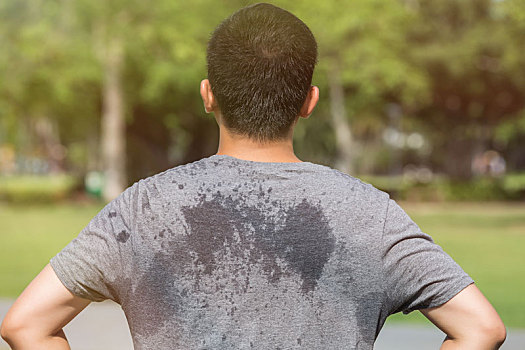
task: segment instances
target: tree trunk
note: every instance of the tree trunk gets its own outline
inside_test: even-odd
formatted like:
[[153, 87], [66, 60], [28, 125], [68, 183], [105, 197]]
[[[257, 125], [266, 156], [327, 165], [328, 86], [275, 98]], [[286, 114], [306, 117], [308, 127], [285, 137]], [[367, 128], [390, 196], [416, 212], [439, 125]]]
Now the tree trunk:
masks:
[[353, 164], [354, 158], [353, 142], [352, 135], [346, 112], [343, 87], [340, 76], [340, 71], [338, 68], [334, 68], [328, 73], [330, 105], [333, 127], [335, 132], [336, 146], [336, 158], [334, 167], [339, 170], [348, 174], [352, 174], [354, 170]]
[[99, 133], [94, 130], [88, 130], [86, 138], [86, 144], [88, 148], [89, 152], [88, 151], [85, 167], [85, 172], [97, 171], [103, 168], [99, 150], [101, 145], [100, 137]]
[[448, 140], [447, 145], [445, 163], [445, 169], [446, 173], [451, 179], [463, 181], [469, 180], [472, 176], [471, 164], [473, 155], [474, 143], [471, 139], [452, 138]]
[[125, 125], [124, 104], [122, 86], [123, 52], [123, 48], [120, 40], [113, 38], [113, 40], [108, 40], [102, 57], [103, 61], [104, 76], [103, 89], [103, 111], [101, 125], [101, 142], [102, 160], [105, 177], [105, 183], [103, 193], [104, 200], [110, 201], [120, 194], [126, 187], [126, 154]]
[[38, 147], [40, 149], [45, 153], [45, 157], [49, 166], [49, 173], [62, 173], [65, 171], [64, 164], [66, 153], [65, 147], [61, 144], [57, 122], [46, 116], [41, 116], [34, 119], [34, 130], [37, 141]]
[[459, 127], [450, 133], [450, 137], [447, 143], [447, 157], [445, 163], [445, 169], [447, 174], [451, 178], [456, 180], [465, 181], [471, 180], [474, 174], [472, 168], [472, 164], [474, 157], [486, 151], [492, 137], [491, 131], [490, 127], [474, 124], [469, 126]]

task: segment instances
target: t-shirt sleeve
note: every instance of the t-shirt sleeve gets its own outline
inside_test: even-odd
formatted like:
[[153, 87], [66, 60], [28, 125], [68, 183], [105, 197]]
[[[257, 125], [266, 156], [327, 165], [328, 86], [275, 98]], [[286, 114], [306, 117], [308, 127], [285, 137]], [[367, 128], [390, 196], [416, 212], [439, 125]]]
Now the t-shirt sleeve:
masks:
[[428, 234], [423, 233], [420, 229], [394, 200], [388, 199], [387, 209], [382, 238], [382, 254], [383, 278], [385, 285], [389, 315], [401, 311], [405, 314], [415, 310], [439, 306], [445, 303], [474, 281], [440, 246], [436, 244]]
[[132, 227], [130, 202], [136, 184], [127, 189], [102, 209], [72, 241], [50, 260], [51, 266], [62, 283], [75, 295], [93, 301], [101, 301], [109, 299], [119, 302], [119, 294], [116, 285], [122, 275], [124, 256], [129, 249]]

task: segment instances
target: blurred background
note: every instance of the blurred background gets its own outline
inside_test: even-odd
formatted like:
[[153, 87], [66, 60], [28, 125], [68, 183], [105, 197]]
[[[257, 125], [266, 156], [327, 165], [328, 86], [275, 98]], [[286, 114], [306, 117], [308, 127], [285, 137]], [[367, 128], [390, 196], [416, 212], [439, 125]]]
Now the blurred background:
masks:
[[[373, 184], [401, 202], [412, 218], [466, 269], [499, 311], [508, 327], [525, 328], [525, 259], [522, 251], [525, 245], [525, 0], [361, 0], [299, 1], [269, 1], [293, 12], [310, 27], [318, 42], [320, 58], [312, 83], [320, 87], [321, 99], [313, 115], [297, 124], [294, 135], [295, 152], [300, 159], [331, 166]], [[206, 77], [205, 47], [211, 32], [227, 15], [252, 2], [236, 0], [153, 1], [123, 0], [1, 0], [0, 5], [0, 297], [15, 298], [46, 262], [70, 241], [105, 204], [137, 180], [217, 152], [218, 128], [212, 115], [205, 115], [199, 93], [199, 82]], [[407, 316], [395, 315], [392, 322], [426, 322], [415, 313]]]

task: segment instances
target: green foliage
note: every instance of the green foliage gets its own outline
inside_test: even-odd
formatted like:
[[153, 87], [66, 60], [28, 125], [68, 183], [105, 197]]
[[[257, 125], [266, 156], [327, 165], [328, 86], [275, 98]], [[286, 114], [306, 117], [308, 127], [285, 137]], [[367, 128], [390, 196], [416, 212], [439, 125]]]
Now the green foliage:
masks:
[[500, 123], [495, 130], [495, 140], [503, 144], [507, 144], [517, 138], [521, 135], [525, 135], [525, 109], [516, 116], [515, 120], [510, 120]]
[[502, 183], [502, 187], [505, 192], [509, 193], [512, 197], [519, 198], [525, 198], [525, 173], [512, 173], [514, 174], [509, 174], [505, 176]]
[[[212, 118], [205, 119], [198, 91], [200, 80], [206, 77], [205, 50], [210, 33], [224, 18], [242, 6], [256, 2], [247, 0], [224, 1], [198, 0], [190, 2], [159, 0], [153, 5], [139, 0], [76, 1], [4, 0], [0, 5], [0, 143], [14, 144], [18, 152], [30, 152], [41, 146], [37, 137], [31, 133], [32, 122], [42, 116], [58, 124], [60, 143], [73, 150], [66, 155], [69, 168], [81, 172], [92, 170], [99, 164], [100, 151], [93, 146], [100, 134], [101, 96], [104, 79], [104, 56], [115, 40], [122, 42], [125, 58], [123, 81], [128, 128], [128, 154], [131, 164], [146, 164], [135, 177], [157, 172], [175, 163], [187, 161], [216, 148], [216, 125]], [[292, 11], [311, 28], [319, 43], [319, 64], [313, 80], [321, 89], [319, 106], [312, 117], [299, 123], [296, 140], [301, 157], [328, 163], [335, 159], [337, 150], [330, 117], [329, 72], [341, 77], [349, 121], [357, 144], [366, 145], [369, 140], [380, 140], [383, 130], [392, 123], [387, 110], [390, 104], [400, 106], [402, 122], [398, 126], [423, 132], [434, 150], [422, 157], [437, 170], [452, 173], [443, 160], [450, 159], [462, 162], [469, 157], [459, 157], [470, 149], [449, 146], [458, 138], [490, 147], [493, 140], [511, 148], [522, 145], [525, 86], [523, 43], [525, 10], [522, 0], [491, 1], [487, 0], [392, 1], [374, 0], [310, 1], [276, 0], [271, 2]], [[384, 170], [388, 153], [374, 159], [371, 170]]]
[[501, 180], [487, 177], [479, 177], [467, 182], [449, 181], [442, 184], [441, 188], [444, 193], [444, 197], [446, 200], [469, 201], [498, 200], [506, 199], [507, 194], [501, 189]]
[[426, 182], [421, 182], [401, 176], [373, 176], [369, 175], [360, 177], [362, 180], [371, 184], [377, 188], [388, 193], [394, 198], [402, 200], [419, 201], [480, 201], [503, 200], [513, 200], [525, 198], [525, 173], [519, 174], [509, 174], [499, 178], [495, 178], [479, 176], [467, 181], [462, 181], [452, 180], [446, 177], [440, 176], [435, 177], [432, 181]]
[[69, 175], [32, 176], [28, 175], [20, 176], [0, 176], [0, 201], [16, 204], [25, 204], [46, 203], [57, 202], [68, 198], [78, 183], [77, 179]]

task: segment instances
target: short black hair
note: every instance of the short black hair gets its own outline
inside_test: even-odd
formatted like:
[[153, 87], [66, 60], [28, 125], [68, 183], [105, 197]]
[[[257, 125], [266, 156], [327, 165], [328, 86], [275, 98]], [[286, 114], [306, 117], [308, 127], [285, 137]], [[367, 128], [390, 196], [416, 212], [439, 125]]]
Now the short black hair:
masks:
[[301, 20], [291, 13], [283, 9], [267, 3], [258, 3], [239, 10], [223, 21], [212, 34], [207, 47], [207, 68], [211, 89], [222, 113], [225, 126], [234, 133], [262, 142], [277, 141], [285, 138], [294, 120], [298, 115], [310, 88], [314, 69], [317, 62], [317, 44], [311, 31]]

